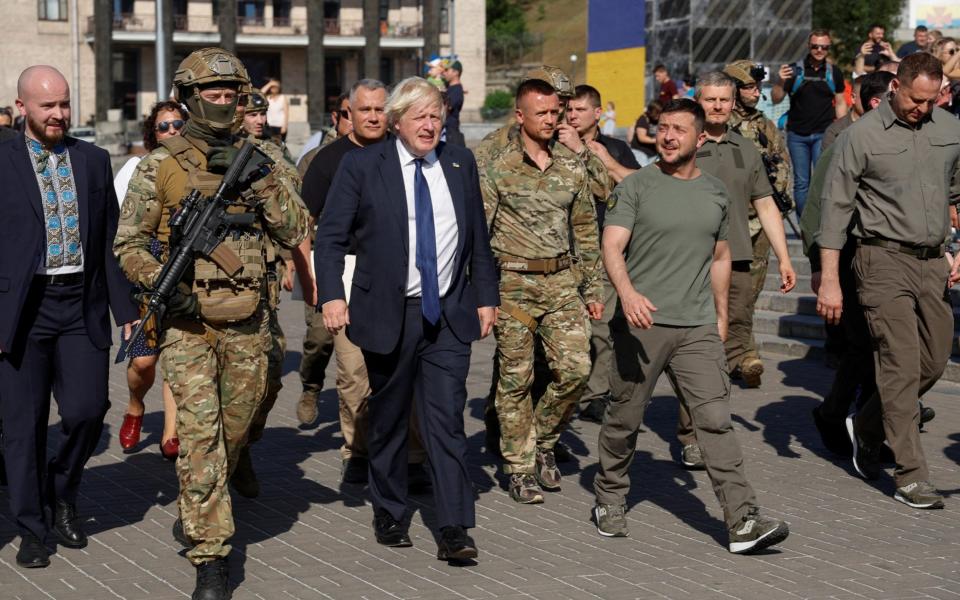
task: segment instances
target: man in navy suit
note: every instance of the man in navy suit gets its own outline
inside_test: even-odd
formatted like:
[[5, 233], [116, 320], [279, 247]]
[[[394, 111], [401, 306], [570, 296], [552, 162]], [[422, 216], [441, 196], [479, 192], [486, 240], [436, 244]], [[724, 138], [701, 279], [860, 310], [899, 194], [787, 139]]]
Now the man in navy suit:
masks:
[[[5, 184], [0, 199], [0, 347], [0, 413], [4, 427], [4, 459], [8, 477], [9, 504], [22, 538], [16, 561], [23, 567], [44, 567], [50, 563], [45, 543], [50, 526], [47, 511], [51, 512], [53, 533], [62, 546], [82, 548], [88, 543], [75, 510], [83, 467], [96, 448], [108, 406], [108, 374], [111, 339], [108, 306], [127, 331], [138, 315], [128, 283], [111, 252], [119, 214], [108, 153], [94, 146], [66, 136], [70, 123], [70, 92], [64, 76], [52, 67], [36, 66], [26, 69], [19, 78], [17, 106], [26, 120], [25, 133], [0, 145], [0, 180]], [[51, 390], [56, 397], [62, 435], [59, 451], [46, 462], [46, 437]]]
[[[411, 546], [407, 521], [407, 426], [412, 397], [417, 403], [416, 413], [430, 464], [440, 536], [438, 559], [455, 561], [476, 558], [478, 549], [465, 530], [475, 525], [474, 493], [465, 462], [466, 444], [463, 421], [471, 343], [491, 333], [499, 300], [496, 268], [489, 245], [476, 164], [469, 150], [438, 143], [445, 114], [439, 90], [425, 80], [414, 76], [399, 83], [386, 103], [391, 138], [347, 154], [335, 176], [317, 232], [315, 255], [318, 292], [325, 325], [335, 334], [345, 327], [350, 340], [362, 349], [370, 378], [368, 441], [370, 489], [375, 513], [374, 526], [377, 542], [394, 547]], [[352, 235], [356, 240], [356, 263], [348, 312], [342, 280], [344, 260]]]

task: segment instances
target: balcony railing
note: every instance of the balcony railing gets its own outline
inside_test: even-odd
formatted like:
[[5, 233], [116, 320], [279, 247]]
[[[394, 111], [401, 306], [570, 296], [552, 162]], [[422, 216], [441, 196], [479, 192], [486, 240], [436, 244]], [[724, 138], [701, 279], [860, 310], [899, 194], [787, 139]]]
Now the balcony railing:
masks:
[[[307, 20], [287, 17], [237, 17], [237, 32], [242, 34], [261, 35], [307, 35]], [[113, 31], [137, 32], [153, 32], [156, 28], [155, 14], [115, 14], [113, 21]], [[218, 20], [210, 16], [186, 15], [179, 14], [174, 16], [174, 30], [178, 32], [209, 33], [218, 31]], [[422, 27], [420, 23], [411, 23], [380, 21], [380, 36], [387, 38], [415, 38], [422, 36]], [[324, 34], [331, 36], [363, 36], [363, 20], [324, 19]], [[87, 22], [87, 35], [93, 35], [95, 30], [95, 17], [89, 16]]]

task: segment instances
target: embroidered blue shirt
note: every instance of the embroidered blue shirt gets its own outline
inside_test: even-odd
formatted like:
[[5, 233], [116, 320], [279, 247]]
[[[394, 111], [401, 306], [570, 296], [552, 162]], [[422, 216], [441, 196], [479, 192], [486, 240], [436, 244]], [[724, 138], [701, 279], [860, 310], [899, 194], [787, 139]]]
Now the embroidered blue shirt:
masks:
[[69, 155], [63, 142], [50, 150], [45, 149], [38, 141], [27, 138], [27, 145], [31, 160], [34, 166], [41, 195], [47, 244], [43, 272], [47, 274], [77, 272], [82, 271], [83, 260], [79, 224], [79, 213], [76, 187]]

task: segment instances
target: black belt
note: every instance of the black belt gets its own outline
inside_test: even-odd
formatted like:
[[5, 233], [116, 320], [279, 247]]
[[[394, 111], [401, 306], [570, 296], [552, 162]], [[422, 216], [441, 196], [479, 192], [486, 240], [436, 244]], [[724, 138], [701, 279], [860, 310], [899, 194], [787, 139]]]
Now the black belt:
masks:
[[936, 247], [916, 246], [908, 245], [893, 241], [879, 238], [865, 238], [857, 240], [857, 244], [861, 246], [871, 246], [887, 248], [921, 259], [933, 259], [945, 257], [945, 247], [942, 245]]
[[83, 272], [75, 272], [77, 273], [57, 274], [39, 274], [35, 275], [35, 278], [43, 281], [46, 285], [57, 286], [66, 286], [83, 284], [84, 276]]

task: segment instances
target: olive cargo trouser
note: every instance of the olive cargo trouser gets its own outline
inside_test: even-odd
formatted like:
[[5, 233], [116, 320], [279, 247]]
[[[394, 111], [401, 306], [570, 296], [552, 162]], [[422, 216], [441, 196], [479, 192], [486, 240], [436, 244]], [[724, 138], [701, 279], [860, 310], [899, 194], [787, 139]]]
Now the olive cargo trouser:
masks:
[[723, 346], [715, 324], [687, 327], [654, 326], [646, 330], [630, 327], [621, 315], [611, 322], [614, 356], [610, 385], [613, 399], [607, 407], [599, 435], [599, 470], [593, 482], [598, 503], [619, 505], [624, 503], [630, 487], [629, 469], [634, 457], [639, 429], [660, 374], [666, 371], [680, 390], [681, 402], [687, 406], [691, 415], [696, 437], [702, 450], [708, 475], [723, 510], [727, 529], [732, 528], [756, 503], [754, 491], [744, 474], [742, 453], [734, 432], [730, 415], [730, 386]]

